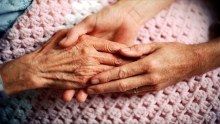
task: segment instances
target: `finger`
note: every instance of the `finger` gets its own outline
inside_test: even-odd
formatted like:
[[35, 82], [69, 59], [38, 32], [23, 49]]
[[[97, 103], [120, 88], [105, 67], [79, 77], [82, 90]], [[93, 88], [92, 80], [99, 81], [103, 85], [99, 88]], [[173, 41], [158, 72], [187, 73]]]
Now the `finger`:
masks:
[[103, 65], [99, 65], [95, 67], [97, 71], [96, 70], [97, 73], [95, 74], [101, 73], [101, 72], [109, 70], [114, 68], [114, 66]]
[[[163, 89], [173, 84], [171, 83], [161, 83], [154, 85], [150, 85], [139, 87], [136, 89], [137, 94], [136, 92], [137, 95], [142, 95], [146, 93], [158, 91]], [[134, 89], [127, 91], [126, 93], [130, 94], [134, 94]]]
[[71, 101], [75, 93], [75, 90], [65, 90], [63, 94], [63, 97], [64, 101], [69, 102]]
[[131, 62], [131, 61], [124, 59], [121, 58], [116, 55], [111, 54], [102, 52], [99, 52], [93, 56], [100, 62], [98, 63], [109, 65], [115, 66], [127, 64], [127, 63]]
[[[86, 85], [90, 77], [101, 72], [109, 70], [113, 68], [113, 66], [103, 65], [95, 65], [97, 66], [92, 66], [70, 67], [70, 70], [68, 71], [74, 71], [74, 73], [62, 72], [62, 71], [60, 72], [52, 71], [48, 73], [41, 73], [40, 76], [44, 78], [58, 80], [69, 81], [75, 83], [75, 88], [80, 88]], [[60, 68], [60, 70], [65, 69], [68, 69], [68, 66], [62, 66], [65, 68]], [[56, 69], [54, 68], [54, 70], [58, 70]], [[68, 70], [64, 70], [66, 71]], [[74, 68], [76, 69], [73, 69]]]
[[124, 92], [135, 88], [138, 87], [146, 85], [152, 85], [152, 84], [148, 75], [139, 75], [137, 76], [131, 77], [124, 79], [119, 80], [106, 83], [96, 85], [92, 86], [91, 86], [87, 89], [87, 93], [90, 94], [98, 94], [102, 93], [117, 92]]
[[76, 83], [69, 81], [61, 80], [57, 80], [47, 79], [48, 81], [42, 85], [44, 85], [44, 88], [48, 88], [63, 89], [76, 89], [83, 88], [81, 86]]
[[58, 42], [64, 38], [69, 30], [67, 29], [63, 30], [61, 30], [56, 33], [42, 48], [38, 51], [36, 52], [44, 52], [42, 53], [46, 52], [52, 48], [58, 48], [59, 46], [58, 47]]
[[145, 86], [139, 87], [137, 89], [133, 89], [126, 91], [126, 94], [133, 95], [143, 95], [143, 94], [155, 91], [155, 86], [153, 85], [149, 85]]
[[141, 56], [149, 54], [156, 50], [159, 46], [155, 44], [151, 43], [152, 44], [142, 44], [136, 45], [126, 48], [122, 49], [119, 51], [121, 55], [123, 55], [129, 57], [141, 57]]
[[73, 74], [69, 73], [57, 72], [52, 72], [50, 73], [43, 73], [39, 75], [43, 78], [47, 78], [45, 79], [49, 80], [46, 84], [50, 85], [48, 86], [58, 85], [58, 86], [62, 84], [66, 84], [61, 82], [66, 82], [67, 84], [71, 83], [72, 88], [82, 88], [82, 85], [85, 83], [81, 81], [84, 81]]
[[103, 39], [90, 36], [86, 35], [82, 36], [82, 39], [86, 41], [90, 44], [93, 45], [94, 48], [99, 51], [111, 53], [115, 53], [119, 50], [123, 48], [128, 47], [126, 45], [118, 43]]
[[142, 61], [134, 61], [136, 62], [129, 63], [125, 65], [119, 66], [121, 67], [116, 67], [108, 71], [106, 71], [96, 75], [97, 76], [92, 77], [91, 82], [93, 84], [108, 82], [116, 79], [120, 79], [136, 75], [141, 74], [145, 72], [147, 72], [147, 67], [145, 66], [147, 66], [145, 63], [144, 65]]
[[80, 103], [82, 103], [86, 101], [88, 95], [84, 90], [80, 90], [76, 95], [76, 100]]
[[71, 29], [68, 33], [66, 37], [66, 38], [63, 39], [60, 43], [61, 46], [66, 47], [73, 45], [74, 45], [74, 44], [81, 35], [91, 32], [93, 30], [96, 20], [96, 18], [88, 17], [86, 18], [81, 22]]

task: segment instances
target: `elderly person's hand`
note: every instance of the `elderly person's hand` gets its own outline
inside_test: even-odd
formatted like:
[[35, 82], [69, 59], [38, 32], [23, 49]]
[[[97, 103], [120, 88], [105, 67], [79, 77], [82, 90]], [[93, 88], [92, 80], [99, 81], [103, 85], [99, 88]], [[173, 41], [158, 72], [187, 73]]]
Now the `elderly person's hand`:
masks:
[[[121, 0], [116, 3], [101, 10], [101, 11], [86, 18], [81, 22], [71, 29], [66, 38], [63, 39], [60, 43], [62, 46], [67, 47], [73, 44], [77, 41], [78, 37], [82, 35], [82, 34], [86, 34], [101, 38], [110, 40], [116, 42], [125, 44], [129, 45], [133, 45], [137, 37], [137, 35], [141, 25], [147, 20], [151, 18], [161, 10], [171, 4], [173, 0], [158, 1], [138, 0]], [[64, 93], [64, 96], [70, 100], [72, 99], [74, 91], [69, 90]], [[78, 96], [79, 99], [81, 94], [85, 94], [82, 90]]]
[[3, 80], [6, 93], [11, 94], [22, 91], [31, 89], [42, 88], [51, 88], [72, 89], [85, 87], [87, 82], [89, 78], [103, 71], [111, 69], [113, 66], [122, 64], [127, 62], [110, 53], [113, 53], [118, 50], [125, 47], [125, 45], [95, 38], [88, 36], [81, 36], [77, 42], [76, 46], [72, 46], [65, 49], [59, 46], [58, 43], [66, 34], [67, 30], [59, 32], [45, 45], [40, 49], [34, 52], [7, 63], [1, 66], [0, 73]]
[[179, 43], [161, 43], [143, 44], [137, 45], [127, 48], [120, 50], [121, 54], [128, 57], [140, 57], [139, 60], [113, 69], [99, 74], [93, 77], [91, 80], [92, 83], [97, 85], [88, 88], [87, 93], [91, 94], [95, 94], [113, 92], [143, 93], [148, 92], [157, 91], [161, 89], [174, 84], [183, 79], [196, 75], [201, 74], [219, 66], [220, 64], [220, 51], [218, 47], [220, 46], [219, 42], [214, 42], [212, 43], [203, 44], [197, 45], [187, 45]]

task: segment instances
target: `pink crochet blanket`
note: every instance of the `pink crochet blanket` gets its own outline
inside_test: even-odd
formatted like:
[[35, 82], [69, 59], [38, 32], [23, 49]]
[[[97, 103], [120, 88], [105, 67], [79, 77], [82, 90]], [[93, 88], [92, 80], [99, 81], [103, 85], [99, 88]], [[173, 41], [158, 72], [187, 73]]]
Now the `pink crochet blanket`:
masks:
[[[200, 76], [193, 77], [180, 82], [174, 86], [172, 86], [160, 91], [152, 93], [148, 93], [143, 96], [134, 96], [130, 97], [119, 94], [96, 95], [90, 97], [85, 103], [80, 104], [73, 100], [66, 104], [60, 97], [61, 93], [50, 90], [33, 91], [19, 94], [0, 104], [0, 121], [12, 123], [53, 123], [62, 124], [75, 123], [79, 124], [90, 123], [105, 123], [109, 124], [114, 123], [125, 123], [129, 124], [146, 123], [160, 124], [167, 123], [219, 123], [220, 119], [220, 69], [216, 69]], [[55, 0], [34, 0], [32, 4], [26, 12], [22, 15], [8, 32], [4, 38], [0, 40], [0, 63], [12, 60], [18, 57], [33, 51], [40, 47], [57, 31], [61, 29], [70, 27], [77, 23], [88, 15], [99, 10], [104, 6], [108, 5], [116, 1], [114, 0]], [[176, 0], [170, 7], [162, 11], [154, 18], [145, 23], [140, 30], [138, 38], [136, 43], [162, 42], [175, 41], [188, 44], [196, 44], [208, 41], [208, 29], [212, 21], [207, 7], [199, 0]]]

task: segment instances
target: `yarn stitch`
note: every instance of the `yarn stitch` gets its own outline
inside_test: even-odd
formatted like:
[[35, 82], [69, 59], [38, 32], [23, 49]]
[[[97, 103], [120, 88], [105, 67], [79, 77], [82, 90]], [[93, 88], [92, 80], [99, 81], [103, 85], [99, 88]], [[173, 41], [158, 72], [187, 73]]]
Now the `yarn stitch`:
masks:
[[[44, 123], [63, 124], [76, 123], [83, 124], [104, 123], [109, 124], [114, 123], [139, 124], [137, 123], [167, 124], [180, 123], [186, 124], [219, 123], [220, 117], [220, 67], [202, 75], [183, 80], [173, 86], [171, 86], [157, 92], [149, 93], [143, 96], [126, 96], [122, 94], [117, 94], [97, 95], [89, 97], [85, 103], [80, 104], [73, 100], [66, 104], [61, 98], [61, 91], [47, 90], [36, 90], [23, 93], [16, 95], [5, 101], [0, 101], [0, 119], [2, 123], [21, 123], [36, 124]], [[26, 12], [22, 15], [8, 32], [3, 39], [0, 39], [0, 63], [6, 62], [33, 51], [40, 47], [57, 31], [64, 28], [69, 28], [81, 21], [85, 17], [116, 1], [114, 0], [55, 0], [34, 0], [32, 4]], [[208, 41], [208, 29], [212, 21], [209, 11], [201, 0], [176, 0], [170, 7], [162, 11], [152, 19], [146, 22], [141, 28], [137, 40], [135, 44], [156, 42], [158, 41], [162, 42], [175, 41], [187, 44], [196, 44]]]

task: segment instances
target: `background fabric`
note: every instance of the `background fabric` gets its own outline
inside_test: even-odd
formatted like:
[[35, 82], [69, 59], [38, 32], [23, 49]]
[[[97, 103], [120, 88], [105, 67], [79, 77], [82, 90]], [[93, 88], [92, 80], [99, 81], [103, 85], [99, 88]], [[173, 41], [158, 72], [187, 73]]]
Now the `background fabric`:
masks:
[[19, 15], [20, 16], [24, 11], [24, 9], [25, 11], [30, 4], [31, 4], [32, 0], [0, 0], [0, 23], [1, 21], [0, 26], [0, 37], [2, 37], [4, 33], [15, 21]]
[[[18, 123], [37, 124], [43, 123], [44, 124], [50, 123], [59, 124], [65, 123], [66, 124], [73, 123], [82, 124], [87, 123], [91, 124], [96, 123], [104, 123], [109, 124], [113, 123], [140, 124], [150, 123], [155, 124], [164, 124], [181, 123], [189, 124], [194, 123], [198, 124], [205, 123], [219, 123], [220, 119], [220, 68], [198, 76], [183, 80], [175, 85], [159, 91], [141, 96], [126, 96], [122, 94], [111, 94], [90, 96], [86, 103], [80, 104], [73, 100], [66, 104], [61, 98], [62, 91], [47, 90], [40, 90], [30, 91], [18, 94], [5, 101], [0, 101], [0, 119], [1, 123], [10, 123], [14, 124]], [[26, 12], [21, 16], [7, 33], [0, 43], [0, 63], [6, 62], [33, 51], [40, 47], [59, 29], [68, 28], [72, 26], [87, 16], [99, 10], [103, 7], [116, 2], [113, 0], [50, 0], [34, 0], [32, 4]], [[139, 44], [144, 43], [159, 42], [179, 42], [187, 44], [196, 44], [208, 41], [208, 31], [209, 27], [212, 22], [209, 11], [201, 0], [176, 0], [170, 7], [162, 11], [154, 18], [146, 22], [140, 30], [136, 43]]]

